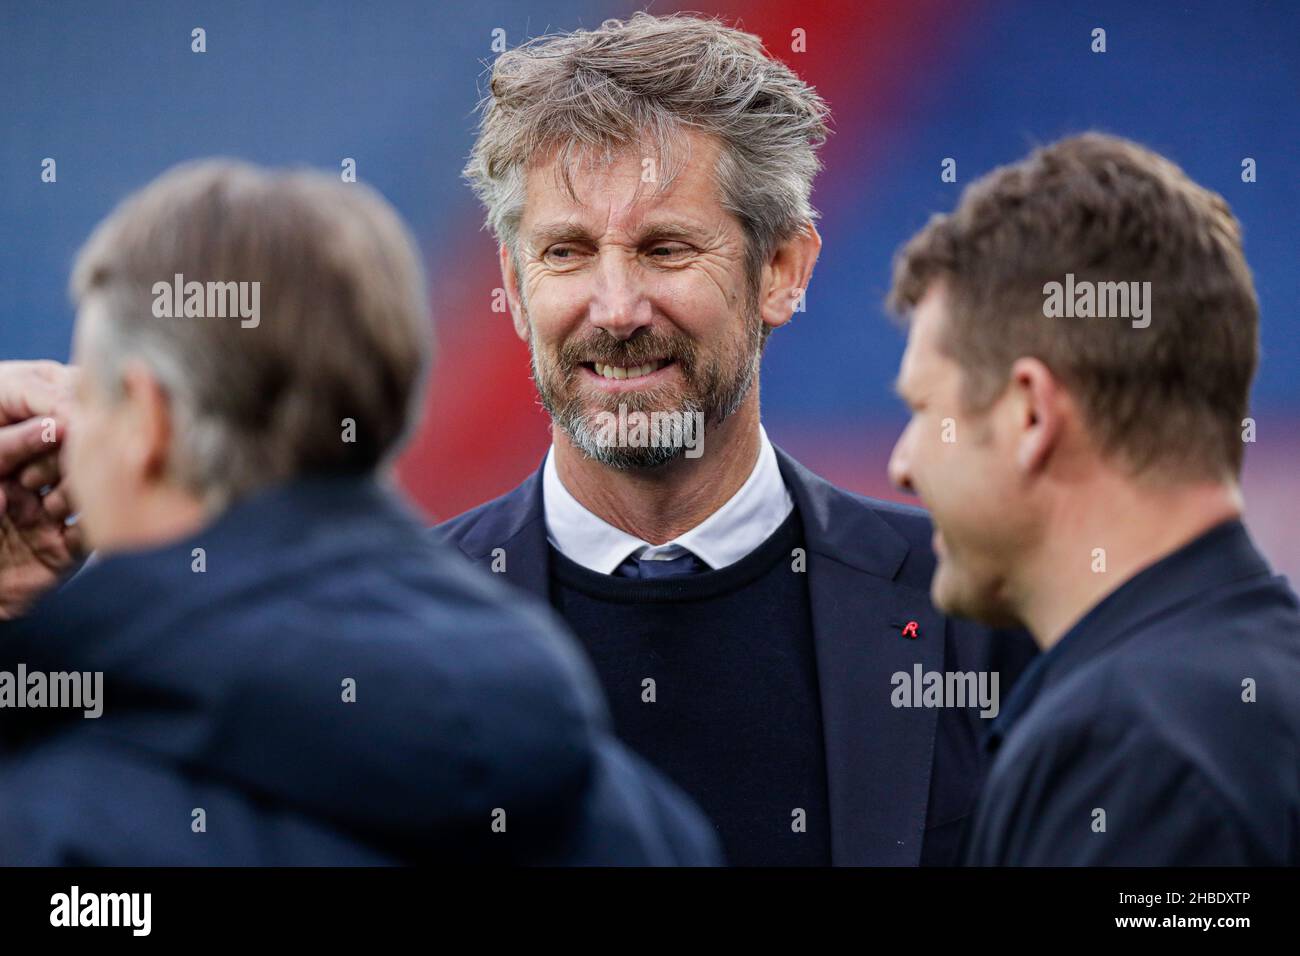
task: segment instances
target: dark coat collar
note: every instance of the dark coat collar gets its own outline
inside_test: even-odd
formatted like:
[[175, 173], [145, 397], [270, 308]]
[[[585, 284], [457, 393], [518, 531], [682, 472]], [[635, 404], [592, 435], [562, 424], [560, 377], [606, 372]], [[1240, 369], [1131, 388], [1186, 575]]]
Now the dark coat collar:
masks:
[[[843, 490], [820, 478], [777, 446], [776, 451], [780, 471], [798, 507], [810, 549], [849, 566], [884, 579], [893, 579], [908, 554], [909, 543], [870, 507], [865, 507], [867, 500]], [[507, 557], [507, 577], [537, 593], [545, 595], [546, 566], [534, 560], [547, 551], [542, 486], [541, 466], [514, 490], [450, 523], [459, 526], [452, 534], [461, 550], [474, 561], [486, 560], [497, 548], [504, 549]], [[516, 572], [509, 568], [510, 552], [521, 548], [524, 560]]]
[[1012, 695], [990, 728], [985, 743], [988, 750], [996, 751], [1009, 732], [1043, 692], [1070, 676], [1109, 647], [1134, 637], [1153, 621], [1179, 606], [1194, 601], [1217, 588], [1245, 579], [1272, 573], [1241, 522], [1233, 519], [1218, 525], [1134, 575], [1089, 610], [1048, 652], [1037, 658], [1023, 674]]

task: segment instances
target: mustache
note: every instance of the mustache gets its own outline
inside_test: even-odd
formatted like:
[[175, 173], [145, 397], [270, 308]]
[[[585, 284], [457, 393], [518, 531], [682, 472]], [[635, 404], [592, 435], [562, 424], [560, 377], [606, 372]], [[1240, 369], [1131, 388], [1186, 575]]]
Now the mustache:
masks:
[[687, 372], [693, 367], [696, 351], [692, 343], [679, 337], [648, 333], [621, 341], [603, 333], [581, 341], [567, 341], [557, 351], [557, 359], [562, 368], [571, 369], [588, 362], [625, 366], [643, 365], [653, 360], [660, 359], [676, 362]]

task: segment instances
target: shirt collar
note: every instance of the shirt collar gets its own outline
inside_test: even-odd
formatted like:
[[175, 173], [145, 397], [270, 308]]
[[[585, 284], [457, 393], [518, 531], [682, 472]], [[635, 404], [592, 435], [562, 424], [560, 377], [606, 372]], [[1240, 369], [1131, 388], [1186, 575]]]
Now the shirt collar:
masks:
[[1134, 635], [1156, 618], [1225, 584], [1271, 572], [1240, 520], [1232, 519], [1212, 528], [1189, 543], [1140, 571], [1091, 608], [1052, 648], [1034, 660], [1017, 681], [1006, 704], [990, 726], [985, 740], [988, 748], [995, 751], [1015, 723], [1032, 705], [1037, 696], [1096, 658], [1107, 647]]
[[739, 561], [770, 536], [793, 510], [794, 503], [781, 475], [774, 448], [760, 424], [760, 447], [757, 461], [747, 480], [732, 497], [700, 524], [658, 547], [615, 527], [585, 508], [565, 487], [558, 474], [552, 445], [543, 467], [543, 508], [549, 543], [567, 557], [588, 569], [609, 575], [630, 555], [637, 554], [643, 559], [666, 559], [676, 557], [688, 550], [714, 570]]

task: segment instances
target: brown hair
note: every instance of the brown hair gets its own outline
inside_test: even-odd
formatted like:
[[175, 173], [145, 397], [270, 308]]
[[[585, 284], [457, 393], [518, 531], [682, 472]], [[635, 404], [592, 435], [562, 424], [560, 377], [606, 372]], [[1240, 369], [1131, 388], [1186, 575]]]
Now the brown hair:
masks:
[[[71, 279], [72, 298], [80, 303], [93, 299], [105, 306], [89, 360], [101, 382], [115, 384], [127, 359], [143, 360], [168, 390], [177, 422], [171, 464], [174, 479], [209, 502], [223, 503], [257, 488], [308, 472], [365, 472], [396, 450], [412, 421], [431, 347], [430, 323], [422, 272], [413, 242], [395, 212], [375, 191], [319, 173], [267, 171], [233, 161], [206, 161], [175, 168], [128, 199], [98, 227], [79, 254]], [[256, 324], [229, 317], [158, 317], [157, 283], [171, 284], [178, 273], [189, 283], [260, 283], [260, 317]], [[344, 418], [355, 421], [354, 440], [344, 440]]]
[[[1153, 469], [1171, 477], [1219, 479], [1239, 475], [1243, 453], [1241, 431], [1258, 356], [1258, 304], [1242, 249], [1240, 227], [1224, 198], [1195, 184], [1175, 164], [1131, 141], [1092, 132], [1039, 148], [1023, 161], [995, 170], [966, 188], [954, 213], [935, 216], [897, 255], [889, 306], [900, 314], [912, 309], [933, 284], [943, 284], [949, 312], [942, 336], [943, 349], [963, 367], [965, 401], [978, 411], [1002, 393], [1013, 361], [1033, 355], [1050, 367], [1079, 401], [1090, 431], [1103, 451], [1119, 456], [1135, 473]], [[1045, 306], [1049, 283], [1065, 283], [1069, 273], [1080, 283], [1150, 282], [1149, 327], [1137, 327], [1121, 318], [1048, 318]]]

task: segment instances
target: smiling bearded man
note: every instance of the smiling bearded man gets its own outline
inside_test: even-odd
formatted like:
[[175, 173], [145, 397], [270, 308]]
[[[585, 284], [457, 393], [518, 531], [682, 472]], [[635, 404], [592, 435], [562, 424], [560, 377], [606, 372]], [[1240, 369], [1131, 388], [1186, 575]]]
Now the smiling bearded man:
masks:
[[[512, 257], [506, 264], [520, 293], [515, 324], [530, 346], [534, 382], [552, 421], [587, 458], [617, 469], [652, 468], [668, 464], [685, 451], [684, 442], [615, 443], [600, 423], [642, 415], [674, 415], [693, 436], [723, 424], [744, 405], [757, 378], [762, 348], [772, 327], [789, 319], [788, 310], [779, 308], [766, 321], [758, 307], [756, 281], [735, 289], [735, 274], [742, 270], [744, 280], [755, 279], [744, 258], [744, 238], [737, 223], [721, 216], [710, 168], [717, 163], [717, 146], [696, 132], [681, 137], [694, 156], [672, 181], [648, 190], [641, 159], [628, 147], [609, 163], [587, 170], [586, 205], [563, 190], [563, 155], [553, 155], [529, 187], [532, 209], [526, 221], [525, 265]], [[614, 298], [592, 303], [594, 314], [557, 344], [542, 339], [529, 307], [529, 293], [538, 290], [543, 311], [559, 296], [571, 294], [579, 276], [596, 272], [595, 281], [617, 281], [610, 272], [645, 258], [645, 272], [627, 280], [639, 284], [645, 295], [633, 304], [634, 289], [610, 290]], [[718, 327], [712, 342], [699, 343], [687, 330], [649, 322], [648, 306], [659, 298], [673, 303], [677, 314], [700, 310], [700, 323]], [[595, 248], [599, 242], [582, 228], [584, 205], [606, 208], [605, 239], [617, 264], [603, 267]], [[814, 233], [800, 236], [794, 268], [811, 268], [819, 242]], [[569, 331], [573, 311], [560, 308], [556, 332]], [[740, 335], [734, 333], [735, 297], [741, 296]], [[699, 213], [710, 209], [718, 222], [710, 223]], [[548, 215], [556, 217], [554, 226], [543, 222]]]
[[[618, 735], [693, 795], [714, 822], [732, 864], [950, 864], [980, 783], [978, 706], [911, 710], [892, 701], [893, 674], [922, 671], [999, 672], [1006, 688], [1033, 653], [1029, 640], [947, 622], [929, 603], [931, 526], [922, 511], [858, 497], [827, 484], [771, 444], [759, 420], [759, 364], [770, 332], [790, 321], [821, 249], [809, 198], [828, 111], [817, 94], [751, 36], [706, 19], [636, 15], [631, 20], [534, 41], [497, 59], [467, 177], [487, 208], [516, 332], [530, 347], [534, 380], [554, 423], [552, 447], [540, 469], [515, 491], [444, 524], [441, 530], [473, 560], [551, 602], [583, 642], [608, 693]], [[609, 416], [669, 415], [683, 426], [656, 444], [637, 429], [608, 429]], [[701, 451], [686, 422], [701, 422], [709, 440]]]

